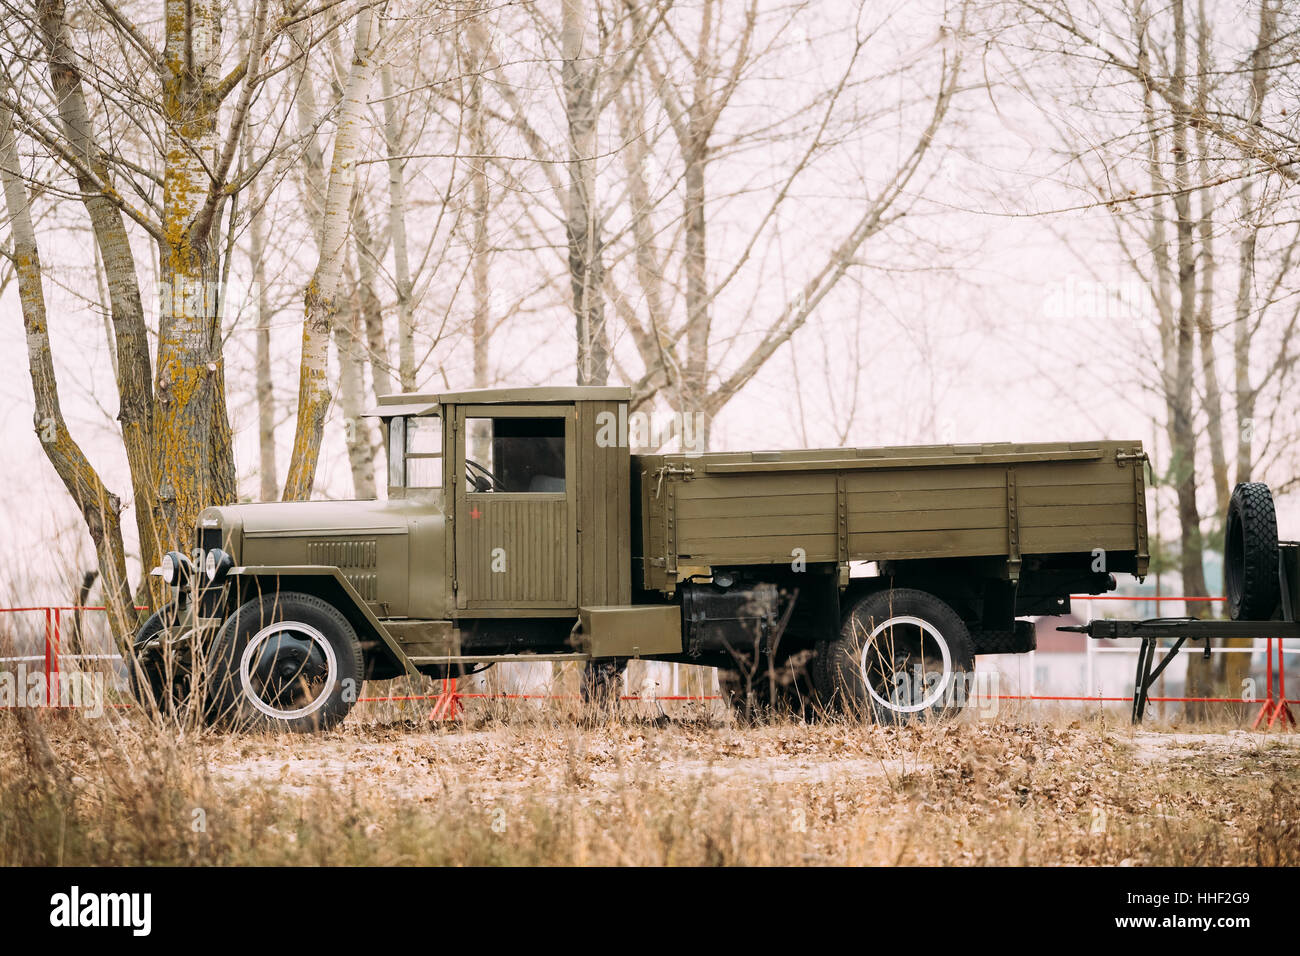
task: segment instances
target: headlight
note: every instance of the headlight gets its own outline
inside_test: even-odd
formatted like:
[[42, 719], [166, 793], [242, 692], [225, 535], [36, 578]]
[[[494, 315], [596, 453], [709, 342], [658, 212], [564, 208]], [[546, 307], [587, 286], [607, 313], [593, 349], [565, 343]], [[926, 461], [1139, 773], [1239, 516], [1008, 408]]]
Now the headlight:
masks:
[[206, 553], [204, 565], [205, 576], [210, 584], [216, 584], [223, 578], [233, 565], [233, 558], [221, 548], [213, 548]]
[[170, 585], [184, 585], [193, 570], [193, 566], [188, 558], [178, 551], [169, 551], [163, 557], [160, 564], [163, 580]]

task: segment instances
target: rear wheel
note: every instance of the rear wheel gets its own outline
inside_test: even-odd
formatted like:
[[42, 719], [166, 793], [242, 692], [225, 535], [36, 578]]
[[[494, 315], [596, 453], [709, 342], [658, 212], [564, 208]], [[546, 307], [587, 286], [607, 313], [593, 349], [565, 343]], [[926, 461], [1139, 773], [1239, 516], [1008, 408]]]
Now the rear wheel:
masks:
[[1274, 502], [1266, 484], [1258, 482], [1245, 482], [1237, 485], [1230, 498], [1225, 529], [1224, 572], [1225, 593], [1230, 617], [1234, 620], [1268, 620], [1272, 615], [1279, 601], [1278, 557], [1278, 537]]
[[948, 716], [959, 712], [966, 700], [967, 676], [974, 671], [974, 649], [967, 626], [951, 607], [930, 593], [913, 589], [888, 589], [862, 597], [845, 616], [839, 638], [830, 643], [824, 681], [834, 700], [846, 709], [883, 723]]
[[355, 631], [345, 617], [329, 603], [311, 595], [291, 592], [265, 595], [243, 604], [224, 624], [215, 641], [210, 665], [208, 695], [212, 717], [240, 728], [258, 728], [278, 731], [309, 732], [328, 729], [344, 719], [357, 699], [363, 677], [363, 656]]

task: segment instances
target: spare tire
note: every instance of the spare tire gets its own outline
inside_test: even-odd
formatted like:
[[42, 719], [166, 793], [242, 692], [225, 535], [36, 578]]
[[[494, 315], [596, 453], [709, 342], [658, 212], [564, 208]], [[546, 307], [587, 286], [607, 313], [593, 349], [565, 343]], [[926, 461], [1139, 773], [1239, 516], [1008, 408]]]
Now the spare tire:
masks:
[[1262, 482], [1248, 482], [1237, 484], [1230, 498], [1225, 527], [1224, 566], [1224, 588], [1230, 617], [1234, 620], [1267, 620], [1272, 617], [1279, 600], [1278, 562], [1279, 558], [1277, 525], [1274, 503], [1268, 487]]

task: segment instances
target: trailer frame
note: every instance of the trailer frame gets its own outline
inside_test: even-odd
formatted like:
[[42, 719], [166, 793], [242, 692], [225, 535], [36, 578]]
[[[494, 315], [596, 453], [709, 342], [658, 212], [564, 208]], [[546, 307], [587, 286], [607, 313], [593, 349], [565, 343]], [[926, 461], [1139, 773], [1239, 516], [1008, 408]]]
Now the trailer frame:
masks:
[[[1188, 641], [1204, 641], [1204, 659], [1211, 658], [1211, 639], [1246, 638], [1271, 640], [1300, 639], [1300, 624], [1297, 620], [1287, 568], [1288, 560], [1278, 560], [1281, 619], [1263, 621], [1205, 620], [1187, 617], [1164, 617], [1139, 620], [1108, 619], [1094, 620], [1083, 625], [1061, 626], [1058, 631], [1082, 633], [1095, 640], [1139, 639], [1142, 643], [1139, 649], [1132, 701], [1131, 722], [1136, 725], [1143, 720], [1151, 688]], [[1160, 640], [1175, 639], [1157, 664], [1156, 656]], [[1282, 549], [1299, 547], [1293, 542], [1281, 542]]]

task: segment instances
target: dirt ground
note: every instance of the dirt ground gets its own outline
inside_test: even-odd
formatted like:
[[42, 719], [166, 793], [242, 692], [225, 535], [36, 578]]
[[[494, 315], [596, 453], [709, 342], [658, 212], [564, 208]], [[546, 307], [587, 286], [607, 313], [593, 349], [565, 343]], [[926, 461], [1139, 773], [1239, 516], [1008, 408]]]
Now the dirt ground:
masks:
[[1168, 725], [1133, 731], [1119, 714], [966, 716], [948, 723], [884, 727], [837, 719], [806, 723], [786, 718], [745, 727], [716, 712], [684, 712], [654, 720], [638, 713], [596, 716], [522, 708], [431, 724], [421, 706], [402, 713], [356, 713], [337, 730], [311, 737], [178, 732], [125, 716], [92, 723], [0, 724], [0, 830], [25, 834], [21, 841], [0, 842], [0, 862], [299, 864], [921, 864], [1300, 865], [1300, 734]]
[[[600, 817], [685, 812], [702, 835], [716, 829], [733, 834], [733, 854], [726, 862], [1210, 864], [1296, 862], [1300, 851], [1300, 735], [1177, 729], [1136, 730], [1106, 719], [964, 720], [945, 725], [884, 728], [845, 722], [803, 724], [789, 721], [745, 728], [713, 716], [652, 721], [638, 719], [589, 724], [549, 716], [520, 721], [472, 720], [430, 725], [421, 721], [359, 722], [319, 739], [224, 740], [208, 753], [216, 785], [236, 792], [267, 788], [306, 800], [323, 788], [337, 794], [365, 792], [367, 802], [442, 811], [454, 805], [460, 821], [490, 825], [543, 813]], [[652, 844], [627, 857], [590, 851], [598, 862], [671, 862]], [[775, 839], [788, 842], [791, 852], [772, 852]]]
[[546, 722], [461, 729], [453, 724], [426, 728], [410, 721], [384, 725], [359, 722], [320, 738], [230, 738], [209, 752], [214, 779], [235, 785], [272, 784], [288, 792], [304, 792], [315, 787], [345, 788], [364, 779], [367, 790], [405, 800], [428, 800], [452, 787], [470, 788], [488, 794], [561, 789], [612, 789], [631, 778], [650, 773], [662, 781], [708, 780], [720, 784], [828, 785], [838, 782], [863, 787], [887, 787], [900, 778], [929, 772], [958, 760], [981, 761], [992, 736], [1011, 745], [1006, 768], [1040, 763], [1076, 767], [1111, 759], [1139, 773], [1155, 775], [1182, 770], [1193, 775], [1300, 778], [1300, 735], [1243, 731], [1191, 732], [1115, 729], [1099, 733], [1077, 721], [1018, 728], [892, 729], [788, 724], [745, 728], [684, 720], [591, 728]]

